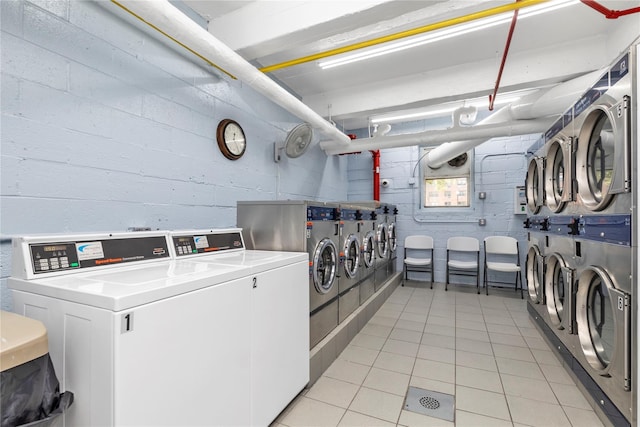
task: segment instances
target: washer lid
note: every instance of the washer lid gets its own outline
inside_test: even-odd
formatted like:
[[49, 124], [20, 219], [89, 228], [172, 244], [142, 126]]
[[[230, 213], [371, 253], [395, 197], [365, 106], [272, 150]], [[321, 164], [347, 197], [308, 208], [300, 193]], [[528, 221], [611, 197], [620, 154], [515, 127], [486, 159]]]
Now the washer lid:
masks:
[[8, 281], [9, 288], [13, 289], [92, 306], [112, 311], [118, 311], [157, 301], [240, 278], [250, 274], [244, 266], [216, 265], [201, 262], [181, 261], [167, 261], [159, 263], [125, 266], [108, 270], [96, 271], [46, 278], [38, 278], [30, 280], [11, 278]]

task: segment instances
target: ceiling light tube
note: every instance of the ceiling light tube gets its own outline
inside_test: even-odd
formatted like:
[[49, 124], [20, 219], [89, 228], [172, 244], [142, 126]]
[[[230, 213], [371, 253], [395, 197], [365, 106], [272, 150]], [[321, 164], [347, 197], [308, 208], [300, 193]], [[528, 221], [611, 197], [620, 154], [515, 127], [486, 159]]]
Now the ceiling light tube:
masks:
[[[431, 32], [405, 40], [393, 43], [388, 43], [383, 46], [325, 61], [321, 61], [317, 64], [323, 69], [327, 69], [356, 62], [363, 60], [412, 48], [481, 30], [510, 22], [511, 18], [511, 13], [486, 18], [444, 29]], [[578, 3], [578, 0], [564, 0], [557, 2], [551, 2], [540, 5], [532, 6], [521, 11], [518, 19], [524, 19], [544, 13], [557, 10]]]

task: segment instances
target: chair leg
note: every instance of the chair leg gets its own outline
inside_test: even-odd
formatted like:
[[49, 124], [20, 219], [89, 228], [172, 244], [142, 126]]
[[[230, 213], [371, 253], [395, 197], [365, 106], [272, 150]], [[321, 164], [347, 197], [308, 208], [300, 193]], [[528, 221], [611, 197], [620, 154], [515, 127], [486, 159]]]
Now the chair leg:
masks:
[[445, 291], [448, 291], [449, 277], [449, 267], [447, 263], [446, 270], [446, 274], [445, 287]]
[[403, 280], [401, 282], [401, 286], [404, 287], [406, 278], [408, 273], [407, 274], [406, 264], [404, 264], [403, 267]]
[[480, 275], [479, 267], [477, 267], [476, 274], [476, 280], [477, 294], [480, 294], [479, 282], [479, 273]]
[[522, 299], [524, 299], [523, 292], [523, 285], [521, 271], [519, 271], [518, 274], [519, 279], [520, 283], [521, 300]]
[[431, 271], [431, 276], [430, 289], [433, 289], [433, 280], [434, 274], [433, 263], [431, 266], [430, 273]]
[[485, 266], [484, 273], [484, 283], [486, 295], [488, 295], [488, 285], [487, 270]]

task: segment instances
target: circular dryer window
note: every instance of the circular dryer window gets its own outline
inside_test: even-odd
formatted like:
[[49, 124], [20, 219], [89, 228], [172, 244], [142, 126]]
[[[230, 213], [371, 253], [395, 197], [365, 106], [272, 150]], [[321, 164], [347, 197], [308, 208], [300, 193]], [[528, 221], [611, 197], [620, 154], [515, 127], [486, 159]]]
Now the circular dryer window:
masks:
[[388, 230], [389, 248], [391, 252], [395, 252], [397, 248], [397, 243], [396, 228], [394, 223], [388, 225]]
[[613, 181], [615, 150], [615, 135], [610, 113], [607, 109], [600, 107], [590, 112], [585, 119], [579, 134], [577, 156], [578, 192], [587, 207], [592, 210], [598, 211], [604, 209], [609, 203], [613, 195], [608, 192]]
[[344, 251], [344, 268], [346, 276], [351, 279], [355, 278], [357, 274], [359, 268], [360, 260], [360, 247], [358, 238], [355, 234], [350, 234], [345, 240], [343, 251]]
[[533, 303], [542, 303], [541, 292], [540, 270], [538, 261], [540, 253], [536, 246], [532, 246], [529, 250], [527, 255], [526, 264], [527, 278], [529, 297]]
[[377, 247], [377, 253], [380, 258], [387, 258], [389, 249], [388, 230], [386, 224], [379, 224], [376, 235]]
[[314, 253], [313, 262], [312, 274], [315, 287], [318, 292], [324, 294], [328, 293], [332, 287], [336, 276], [337, 268], [337, 253], [335, 245], [330, 239], [326, 238], [319, 242]]
[[571, 159], [565, 159], [562, 147], [557, 139], [551, 145], [547, 154], [545, 173], [545, 182], [546, 204], [553, 212], [558, 213], [564, 209], [566, 202], [564, 202], [566, 194], [570, 190], [567, 184], [568, 172], [565, 168], [565, 162]]
[[552, 324], [560, 329], [563, 329], [562, 322], [564, 318], [565, 299], [567, 284], [565, 277], [566, 264], [562, 257], [558, 254], [553, 254], [548, 258], [545, 280], [547, 292], [547, 308]]
[[527, 205], [532, 214], [536, 214], [540, 209], [542, 204], [541, 195], [541, 186], [540, 188], [541, 172], [538, 163], [538, 158], [534, 158], [530, 161], [526, 176], [526, 199]]
[[375, 258], [375, 236], [373, 231], [369, 231], [365, 236], [363, 240], [363, 259], [365, 267], [368, 268], [372, 266]]
[[590, 365], [602, 374], [606, 374], [611, 363], [616, 346], [616, 338], [615, 307], [611, 295], [612, 284], [610, 279], [604, 271], [597, 267], [591, 267], [582, 272], [578, 280], [578, 290], [576, 298], [577, 307], [576, 318], [578, 325], [578, 333], [582, 351]]

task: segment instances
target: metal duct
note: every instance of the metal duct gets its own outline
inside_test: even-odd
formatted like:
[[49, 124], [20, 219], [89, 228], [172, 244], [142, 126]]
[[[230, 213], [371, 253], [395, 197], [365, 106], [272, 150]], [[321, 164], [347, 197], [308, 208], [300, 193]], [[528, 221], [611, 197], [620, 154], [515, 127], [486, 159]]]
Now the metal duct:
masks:
[[[349, 137], [341, 132], [337, 128], [253, 66], [206, 30], [195, 23], [178, 9], [165, 0], [145, 1], [125, 0], [110, 1], [139, 20], [221, 70], [239, 79], [295, 116], [308, 123], [335, 143], [345, 144], [350, 141]], [[104, 1], [96, 2], [104, 6]]]
[[[429, 152], [426, 159], [428, 165], [433, 168], [437, 168], [451, 159], [495, 137], [502, 137], [546, 132], [553, 121], [584, 93], [585, 90], [607, 71], [603, 69], [589, 73], [547, 89], [543, 89], [502, 108], [476, 125], [468, 127], [460, 127], [455, 124], [452, 128], [441, 130], [433, 130], [412, 134], [379, 136], [375, 138], [359, 139], [348, 144], [337, 144], [329, 141], [320, 143], [327, 154], [339, 154], [348, 152], [421, 145], [440, 145]], [[461, 112], [454, 112], [454, 118], [460, 116]]]

